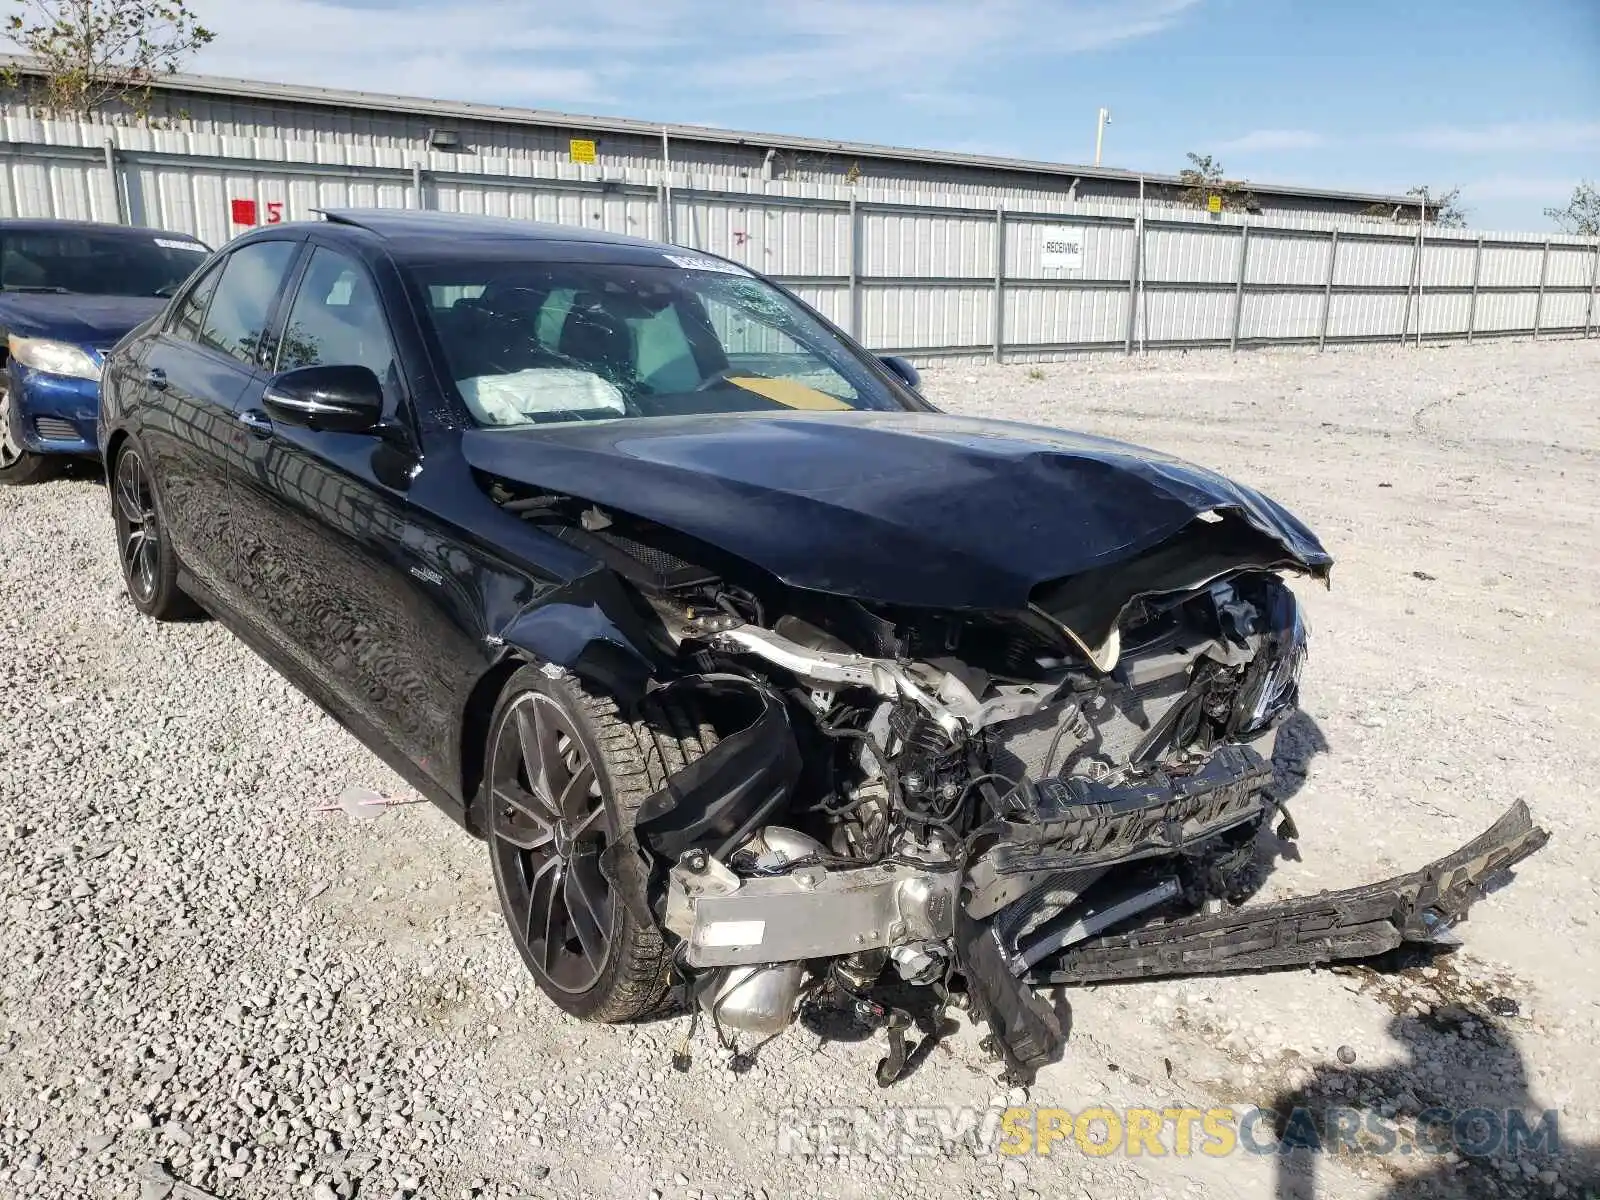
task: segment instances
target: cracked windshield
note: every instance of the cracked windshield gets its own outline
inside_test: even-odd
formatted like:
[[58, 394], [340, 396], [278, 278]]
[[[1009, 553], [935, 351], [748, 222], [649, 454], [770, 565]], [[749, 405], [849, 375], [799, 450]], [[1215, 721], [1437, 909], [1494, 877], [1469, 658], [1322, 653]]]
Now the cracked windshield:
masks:
[[906, 408], [889, 385], [809, 313], [778, 290], [712, 258], [702, 267], [537, 262], [456, 264], [418, 271], [432, 320], [457, 389], [475, 419], [487, 427], [625, 418], [769, 410], [833, 411]]

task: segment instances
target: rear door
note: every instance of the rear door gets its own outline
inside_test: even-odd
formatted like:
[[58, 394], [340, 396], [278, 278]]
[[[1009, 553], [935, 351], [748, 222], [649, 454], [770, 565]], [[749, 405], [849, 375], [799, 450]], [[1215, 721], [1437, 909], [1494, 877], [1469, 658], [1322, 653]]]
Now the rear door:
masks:
[[198, 583], [232, 608], [241, 600], [230, 512], [229, 474], [241, 465], [248, 434], [238, 418], [265, 378], [260, 364], [272, 357], [268, 337], [279, 294], [303, 243], [288, 239], [250, 242], [215, 262], [171, 312], [167, 326], [148, 348], [140, 368], [143, 403], [140, 436], [152, 460], [169, 534], [181, 561]]

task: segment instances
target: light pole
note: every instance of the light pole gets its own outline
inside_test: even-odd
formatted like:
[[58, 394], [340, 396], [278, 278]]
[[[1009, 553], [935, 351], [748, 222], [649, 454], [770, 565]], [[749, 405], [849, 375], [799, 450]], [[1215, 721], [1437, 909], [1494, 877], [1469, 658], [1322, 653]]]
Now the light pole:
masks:
[[1109, 109], [1102, 106], [1098, 111], [1097, 130], [1094, 163], [1097, 167], [1101, 165], [1104, 134], [1105, 127], [1111, 123], [1111, 113]]

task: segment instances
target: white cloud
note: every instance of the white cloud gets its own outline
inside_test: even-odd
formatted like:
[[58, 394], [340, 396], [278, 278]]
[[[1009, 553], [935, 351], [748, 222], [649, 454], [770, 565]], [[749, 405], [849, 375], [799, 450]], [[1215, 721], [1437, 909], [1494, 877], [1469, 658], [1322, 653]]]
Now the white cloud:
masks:
[[1152, 34], [1169, 27], [1200, 0], [799, 0], [756, 0], [747, 7], [729, 49], [752, 46], [751, 53], [707, 56], [695, 71], [703, 84], [724, 88], [759, 88], [765, 96], [799, 99], [882, 91], [891, 81], [913, 80], [924, 94], [947, 82], [965, 83], [964, 72], [1009, 57], [1084, 53]]
[[1215, 148], [1217, 153], [1260, 153], [1307, 150], [1320, 148], [1328, 145], [1328, 139], [1315, 131], [1299, 129], [1263, 129], [1252, 131], [1241, 136], [1219, 143]]
[[1400, 144], [1419, 149], [1459, 153], [1572, 152], [1600, 149], [1600, 121], [1584, 120], [1548, 120], [1535, 122], [1513, 122], [1476, 126], [1436, 126], [1401, 135], [1397, 140]]
[[700, 105], [731, 90], [750, 89], [765, 101], [832, 95], [899, 95], [960, 89], [965, 72], [1012, 56], [1087, 52], [1166, 29], [1201, 0], [749, 0], [735, 7], [722, 0], [588, 0], [583, 4], [529, 6], [507, 0], [273, 0], [268, 4], [244, 4], [237, 0], [193, 0], [198, 15], [219, 36], [192, 64], [197, 71], [286, 82], [444, 98], [556, 107], [601, 103], [625, 110], [640, 106], [639, 95], [683, 97]]

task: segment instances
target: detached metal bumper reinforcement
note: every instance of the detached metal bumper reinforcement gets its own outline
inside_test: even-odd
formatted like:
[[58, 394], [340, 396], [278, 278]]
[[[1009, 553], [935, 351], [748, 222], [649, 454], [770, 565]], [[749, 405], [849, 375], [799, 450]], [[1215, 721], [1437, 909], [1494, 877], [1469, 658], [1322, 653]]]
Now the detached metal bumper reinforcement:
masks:
[[1502, 873], [1536, 852], [1548, 841], [1548, 832], [1534, 824], [1527, 804], [1518, 800], [1489, 830], [1451, 854], [1413, 873], [1373, 884], [1214, 915], [1203, 914], [1144, 927], [1132, 932], [1081, 941], [1028, 977], [1034, 984], [1079, 984], [1135, 978], [1214, 973], [1311, 964], [1377, 955], [1405, 943], [1440, 943], [1452, 940], [1449, 929]]

